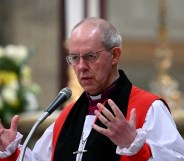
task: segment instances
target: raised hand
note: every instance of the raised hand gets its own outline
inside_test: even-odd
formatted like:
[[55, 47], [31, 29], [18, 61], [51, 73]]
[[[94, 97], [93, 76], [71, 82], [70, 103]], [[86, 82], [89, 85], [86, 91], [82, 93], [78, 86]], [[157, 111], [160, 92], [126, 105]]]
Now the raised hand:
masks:
[[15, 115], [12, 119], [10, 129], [5, 129], [0, 121], [0, 151], [5, 151], [6, 147], [14, 140], [15, 140], [15, 139], [17, 132], [18, 124], [19, 120], [19, 116], [17, 115]]
[[[95, 114], [97, 117], [107, 128], [103, 128], [95, 124], [93, 124], [93, 128], [100, 133], [108, 137], [113, 143], [122, 148], [129, 148], [129, 147], [134, 140], [136, 136], [136, 112], [134, 108], [131, 112], [130, 119], [128, 122], [120, 110], [114, 102], [110, 99], [109, 98], [108, 102], [114, 113], [113, 115], [105, 106], [104, 106], [100, 103], [97, 104], [99, 111], [97, 110], [96, 109]], [[105, 117], [100, 113], [102, 112], [105, 116]]]

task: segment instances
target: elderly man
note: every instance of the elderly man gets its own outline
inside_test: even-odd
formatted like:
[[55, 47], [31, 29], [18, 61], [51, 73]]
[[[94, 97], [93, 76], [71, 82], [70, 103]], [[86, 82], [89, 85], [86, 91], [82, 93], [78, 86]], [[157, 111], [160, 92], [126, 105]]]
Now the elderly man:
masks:
[[[72, 65], [78, 80], [84, 91], [81, 95], [78, 100], [67, 107], [63, 110], [58, 118], [45, 132], [35, 145], [32, 151], [27, 148], [24, 161], [32, 161], [36, 160], [43, 161], [126, 161], [179, 161], [184, 160], [184, 141], [177, 130], [174, 122], [171, 116], [166, 102], [157, 96], [141, 89], [131, 83], [122, 70], [118, 69], [118, 64], [122, 52], [121, 45], [122, 43], [120, 34], [115, 27], [105, 20], [98, 18], [87, 18], [77, 24], [72, 31], [71, 35], [68, 42], [69, 54], [66, 59], [68, 64]], [[15, 116], [12, 120], [10, 129], [5, 129], [1, 124], [0, 133], [0, 160], [16, 160], [20, 152], [21, 148], [20, 142], [22, 135], [17, 132], [18, 120], [18, 116]]]

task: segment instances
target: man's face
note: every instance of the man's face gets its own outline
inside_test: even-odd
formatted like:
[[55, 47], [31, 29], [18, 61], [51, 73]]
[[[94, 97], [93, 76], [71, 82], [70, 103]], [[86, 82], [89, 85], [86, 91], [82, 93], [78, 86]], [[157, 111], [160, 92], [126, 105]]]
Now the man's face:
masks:
[[93, 51], [97, 51], [105, 50], [104, 51], [97, 53], [98, 57], [96, 60], [92, 61], [86, 61], [81, 57], [79, 63], [73, 66], [75, 72], [78, 80], [83, 89], [93, 95], [97, 94], [101, 92], [112, 83], [113, 79], [113, 71], [112, 56], [111, 51], [108, 51], [103, 49], [105, 49], [103, 45], [99, 36], [99, 32], [96, 28], [86, 25], [82, 25], [75, 29], [70, 38], [69, 43], [69, 49], [70, 53], [73, 53], [81, 56], [85, 54], [86, 53]]

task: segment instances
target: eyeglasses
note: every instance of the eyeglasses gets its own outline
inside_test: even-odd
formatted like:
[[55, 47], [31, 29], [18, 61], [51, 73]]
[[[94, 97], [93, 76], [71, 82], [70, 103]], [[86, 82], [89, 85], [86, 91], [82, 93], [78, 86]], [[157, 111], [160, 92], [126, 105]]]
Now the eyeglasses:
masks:
[[98, 59], [99, 55], [96, 53], [99, 53], [107, 50], [109, 49], [102, 49], [104, 50], [96, 51], [97, 52], [93, 51], [89, 52], [82, 54], [84, 55], [76, 54], [72, 53], [66, 57], [66, 60], [68, 64], [73, 65], [77, 65], [80, 61], [81, 56], [83, 60], [89, 62], [96, 61]]

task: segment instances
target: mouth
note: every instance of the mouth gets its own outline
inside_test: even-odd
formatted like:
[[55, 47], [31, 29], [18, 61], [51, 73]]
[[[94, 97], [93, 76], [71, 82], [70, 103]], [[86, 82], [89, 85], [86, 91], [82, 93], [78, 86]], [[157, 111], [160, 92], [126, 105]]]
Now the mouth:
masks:
[[81, 80], [81, 82], [85, 83], [86, 82], [90, 81], [92, 79], [89, 77], [82, 77]]
[[83, 77], [83, 78], [80, 79], [82, 80], [89, 80], [91, 78], [87, 77]]

